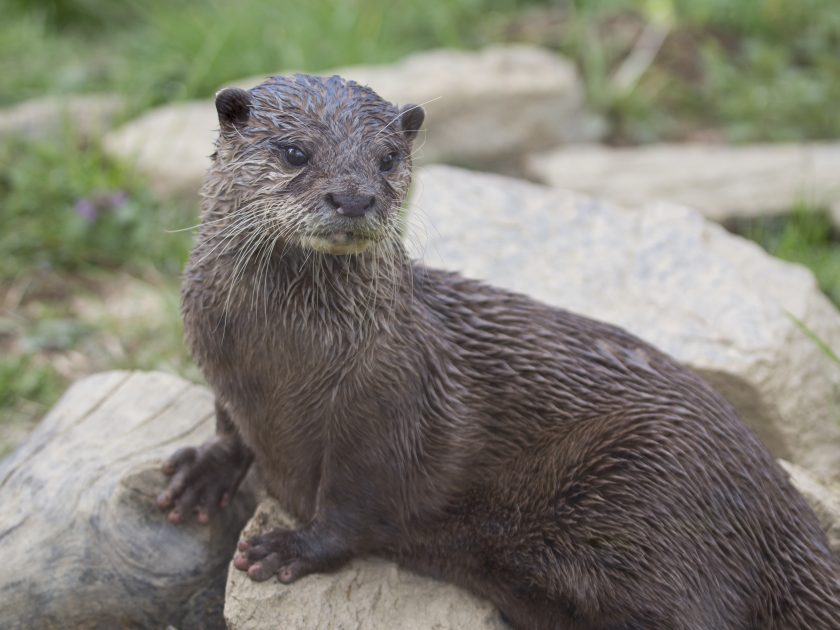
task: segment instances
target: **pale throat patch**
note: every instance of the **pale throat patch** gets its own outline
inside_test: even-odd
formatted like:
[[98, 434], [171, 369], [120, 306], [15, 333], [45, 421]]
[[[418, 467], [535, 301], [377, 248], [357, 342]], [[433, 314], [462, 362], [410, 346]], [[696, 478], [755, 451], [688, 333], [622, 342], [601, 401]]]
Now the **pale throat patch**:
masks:
[[304, 245], [309, 247], [319, 252], [337, 255], [346, 255], [355, 254], [363, 252], [369, 248], [373, 241], [365, 239], [354, 239], [346, 233], [339, 232], [326, 238], [312, 236], [302, 239]]

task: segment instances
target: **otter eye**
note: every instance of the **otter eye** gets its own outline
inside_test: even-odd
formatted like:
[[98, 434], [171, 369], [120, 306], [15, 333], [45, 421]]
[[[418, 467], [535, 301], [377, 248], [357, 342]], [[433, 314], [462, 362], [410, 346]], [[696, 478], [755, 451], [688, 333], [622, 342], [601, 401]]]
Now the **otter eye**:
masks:
[[308, 162], [309, 158], [305, 152], [296, 146], [292, 145], [282, 147], [282, 154], [288, 164], [295, 167], [299, 167], [303, 166]]
[[394, 167], [396, 165], [398, 156], [397, 156], [396, 152], [391, 152], [386, 155], [380, 159], [379, 166], [380, 171], [384, 172], [391, 171]]

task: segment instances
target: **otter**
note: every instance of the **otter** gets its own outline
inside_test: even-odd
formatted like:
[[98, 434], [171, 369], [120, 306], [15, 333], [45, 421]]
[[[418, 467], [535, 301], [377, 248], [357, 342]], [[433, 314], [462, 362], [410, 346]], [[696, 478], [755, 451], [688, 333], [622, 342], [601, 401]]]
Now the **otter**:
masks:
[[826, 629], [840, 627], [840, 566], [810, 509], [772, 457], [725, 400], [688, 369], [625, 330], [410, 260], [402, 243], [413, 143], [425, 118], [420, 106], [395, 107], [368, 88], [339, 77], [273, 77], [251, 90], [227, 88], [215, 97], [221, 131], [202, 192], [202, 225], [183, 277], [183, 318], [188, 346], [216, 395], [217, 435], [201, 446], [179, 450], [162, 467], [172, 478], [157, 502], [177, 524], [195, 515], [203, 523], [228, 502], [253, 459], [269, 490], [302, 525], [297, 529], [274, 529], [239, 542], [233, 564], [256, 581], [276, 576], [283, 583], [336, 568], [354, 556], [373, 554], [461, 586], [493, 602], [514, 628], [625, 629]]

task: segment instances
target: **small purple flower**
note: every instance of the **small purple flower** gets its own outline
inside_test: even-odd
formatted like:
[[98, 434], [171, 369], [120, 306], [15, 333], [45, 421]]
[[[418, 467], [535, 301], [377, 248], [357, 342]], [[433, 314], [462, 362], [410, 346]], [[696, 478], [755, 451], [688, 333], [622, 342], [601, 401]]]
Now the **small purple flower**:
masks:
[[117, 208], [123, 205], [128, 199], [128, 194], [124, 191], [120, 190], [115, 192], [111, 194], [108, 200], [110, 204], [113, 208]]
[[78, 215], [88, 222], [94, 222], [98, 217], [99, 211], [91, 200], [87, 198], [82, 198], [77, 201], [74, 208], [77, 215]]
[[86, 221], [91, 223], [99, 219], [102, 213], [117, 209], [124, 205], [128, 200], [128, 195], [123, 189], [111, 192], [107, 191], [102, 191], [96, 192], [88, 197], [82, 198], [77, 201], [75, 205], [75, 212]]

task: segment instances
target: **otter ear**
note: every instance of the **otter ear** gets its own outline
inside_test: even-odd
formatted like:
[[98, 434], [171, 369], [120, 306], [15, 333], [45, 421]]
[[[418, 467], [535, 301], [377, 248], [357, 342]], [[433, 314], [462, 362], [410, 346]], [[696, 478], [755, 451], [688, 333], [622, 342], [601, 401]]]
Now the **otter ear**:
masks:
[[409, 104], [404, 106], [400, 110], [400, 125], [407, 139], [411, 141], [415, 138], [423, 123], [425, 117], [425, 113], [422, 107], [418, 105]]
[[237, 88], [225, 88], [216, 94], [215, 102], [220, 124], [223, 130], [230, 129], [240, 126], [247, 121], [250, 115], [251, 99], [250, 95], [247, 91]]

